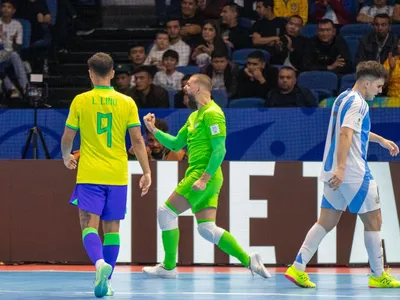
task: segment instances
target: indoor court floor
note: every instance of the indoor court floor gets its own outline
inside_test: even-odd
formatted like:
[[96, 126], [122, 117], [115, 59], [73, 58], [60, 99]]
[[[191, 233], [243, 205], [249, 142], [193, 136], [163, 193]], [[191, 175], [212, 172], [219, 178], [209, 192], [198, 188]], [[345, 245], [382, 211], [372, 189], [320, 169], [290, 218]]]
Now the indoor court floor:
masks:
[[[302, 289], [287, 280], [283, 275], [285, 268], [268, 268], [272, 275], [271, 279], [264, 279], [258, 276], [253, 277], [250, 271], [239, 267], [179, 267], [178, 279], [152, 279], [141, 273], [141, 267], [117, 266], [112, 282], [116, 294], [112, 297], [105, 297], [105, 299], [139, 299], [215, 299], [219, 300], [238, 299], [303, 299], [307, 300], [328, 299], [400, 299], [400, 289], [371, 289], [367, 288], [368, 276], [368, 268], [308, 268], [311, 280], [316, 281], [317, 289]], [[94, 276], [93, 267], [87, 266], [50, 266], [27, 265], [23, 266], [0, 266], [0, 299], [8, 300], [25, 299], [45, 300], [50, 299], [96, 299], [93, 294], [93, 288]], [[392, 275], [400, 278], [400, 268], [391, 270]]]

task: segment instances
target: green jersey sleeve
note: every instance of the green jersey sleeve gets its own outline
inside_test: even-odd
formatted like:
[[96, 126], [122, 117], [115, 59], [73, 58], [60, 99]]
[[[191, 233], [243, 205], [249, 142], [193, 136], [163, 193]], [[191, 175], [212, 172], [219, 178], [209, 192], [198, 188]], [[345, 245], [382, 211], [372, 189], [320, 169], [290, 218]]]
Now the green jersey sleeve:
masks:
[[176, 137], [167, 133], [160, 131], [162, 130], [158, 130], [155, 134], [156, 139], [163, 145], [167, 148], [175, 152], [177, 152], [184, 147], [187, 143], [188, 123], [186, 123], [179, 131]]

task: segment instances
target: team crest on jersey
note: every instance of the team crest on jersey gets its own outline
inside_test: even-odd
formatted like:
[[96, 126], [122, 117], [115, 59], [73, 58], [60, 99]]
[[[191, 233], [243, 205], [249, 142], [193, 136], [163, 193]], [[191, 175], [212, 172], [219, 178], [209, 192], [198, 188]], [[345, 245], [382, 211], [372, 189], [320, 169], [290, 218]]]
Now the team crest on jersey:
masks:
[[293, 11], [297, 11], [297, 4], [296, 3], [292, 3], [291, 6], [291, 10]]
[[357, 114], [354, 120], [354, 124], [357, 128], [361, 129], [363, 117], [363, 115], [359, 113], [360, 114]]
[[220, 130], [218, 124], [217, 124], [210, 126], [211, 134], [214, 135], [219, 134], [220, 132]]

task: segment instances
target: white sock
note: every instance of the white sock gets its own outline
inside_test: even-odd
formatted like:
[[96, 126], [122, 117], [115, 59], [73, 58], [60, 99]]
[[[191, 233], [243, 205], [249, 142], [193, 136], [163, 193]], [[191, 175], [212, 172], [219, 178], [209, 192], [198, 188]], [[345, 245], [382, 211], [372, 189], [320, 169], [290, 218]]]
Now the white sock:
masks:
[[305, 271], [306, 266], [313, 256], [317, 250], [320, 243], [327, 233], [323, 227], [316, 222], [313, 227], [309, 231], [301, 247], [294, 263], [293, 264], [296, 269], [300, 271]]
[[105, 263], [104, 259], [100, 259], [98, 260], [97, 260], [95, 264], [96, 270], [97, 270]]
[[383, 265], [383, 250], [381, 244], [381, 236], [380, 231], [364, 231], [364, 240], [366, 249], [368, 254], [369, 262], [373, 276], [378, 277], [382, 276], [384, 270]]

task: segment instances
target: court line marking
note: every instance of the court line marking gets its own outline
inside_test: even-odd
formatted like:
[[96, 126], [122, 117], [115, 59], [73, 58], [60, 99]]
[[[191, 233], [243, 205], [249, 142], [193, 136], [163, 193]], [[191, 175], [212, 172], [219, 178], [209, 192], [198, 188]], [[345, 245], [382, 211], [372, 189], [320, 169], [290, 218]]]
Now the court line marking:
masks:
[[[370, 297], [379, 298], [399, 298], [399, 295], [381, 295], [372, 293], [367, 295], [357, 295], [319, 294], [311, 294], [307, 293], [303, 294], [293, 293], [250, 293], [228, 292], [163, 292], [159, 293], [143, 292], [119, 292], [114, 295], [116, 296], [120, 295], [122, 296], [126, 295], [130, 296], [135, 295], [166, 295], [164, 296], [172, 295], [178, 296], [177, 295], [208, 296], [244, 296], [248, 297], [257, 296], [274, 296], [297, 297], [309, 297], [333, 298], [331, 297], [340, 298], [372, 298]], [[28, 293], [32, 295], [39, 294], [37, 293], [44, 294], [55, 295], [64, 294], [64, 292], [40, 291], [28, 291], [0, 290], [0, 293], [11, 293], [26, 294]], [[93, 294], [93, 292], [70, 292], [70, 294], [77, 295], [84, 295]]]

